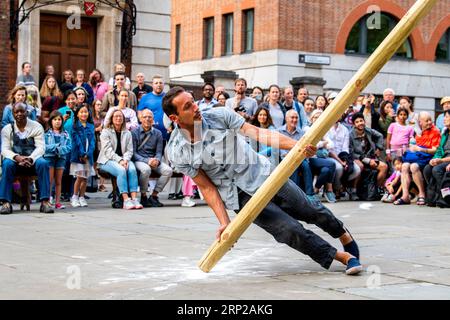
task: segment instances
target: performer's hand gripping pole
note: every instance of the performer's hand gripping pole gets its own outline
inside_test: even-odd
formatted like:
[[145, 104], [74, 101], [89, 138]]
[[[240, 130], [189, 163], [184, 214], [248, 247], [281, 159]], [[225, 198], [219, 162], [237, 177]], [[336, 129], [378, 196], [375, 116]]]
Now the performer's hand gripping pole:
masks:
[[278, 166], [240, 212], [227, 227], [222, 234], [220, 242], [216, 240], [201, 259], [198, 267], [205, 272], [209, 272], [216, 264], [230, 249], [289, 178], [305, 157], [302, 151], [307, 145], [316, 145], [320, 140], [339, 119], [348, 107], [371, 81], [405, 41], [423, 17], [427, 15], [437, 0], [418, 0], [359, 70], [321, 116]]

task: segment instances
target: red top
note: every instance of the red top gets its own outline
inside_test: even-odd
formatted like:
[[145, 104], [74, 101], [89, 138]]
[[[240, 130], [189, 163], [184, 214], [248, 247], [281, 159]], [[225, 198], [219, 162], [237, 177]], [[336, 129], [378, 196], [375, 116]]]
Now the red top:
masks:
[[438, 147], [440, 143], [441, 135], [439, 129], [433, 125], [430, 129], [423, 131], [421, 136], [416, 136], [416, 144], [417, 146], [429, 149], [436, 147]]

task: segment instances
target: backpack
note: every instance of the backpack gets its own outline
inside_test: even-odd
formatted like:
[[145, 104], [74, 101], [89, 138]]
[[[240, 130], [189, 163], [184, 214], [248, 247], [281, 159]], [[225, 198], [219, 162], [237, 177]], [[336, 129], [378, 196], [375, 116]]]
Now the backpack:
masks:
[[361, 179], [359, 185], [357, 189], [357, 195], [361, 201], [380, 201], [381, 197], [377, 183], [378, 170], [364, 170], [361, 174]]

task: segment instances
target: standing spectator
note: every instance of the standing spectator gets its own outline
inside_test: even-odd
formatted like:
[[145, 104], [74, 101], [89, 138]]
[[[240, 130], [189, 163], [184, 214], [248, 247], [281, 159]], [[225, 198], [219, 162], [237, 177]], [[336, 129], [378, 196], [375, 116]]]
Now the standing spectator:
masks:
[[214, 107], [215, 104], [217, 104], [217, 100], [215, 99], [213, 95], [215, 91], [215, 86], [211, 83], [205, 83], [202, 88], [203, 98], [197, 102], [197, 104], [200, 109], [200, 111], [205, 111], [210, 109]]
[[73, 90], [77, 98], [77, 105], [87, 104], [87, 100], [88, 92], [82, 87], [77, 87]]
[[[376, 110], [374, 101], [375, 97], [371, 96], [365, 96], [363, 100], [363, 104], [362, 107], [359, 112], [355, 112], [355, 108], [353, 108], [354, 112], [350, 120], [353, 119], [353, 115], [357, 113], [362, 113], [365, 122], [365, 126], [372, 129], [377, 131], [377, 132], [381, 133], [382, 130], [381, 130], [379, 125], [380, 115]], [[351, 124], [354, 125], [353, 121]]]
[[164, 113], [162, 107], [162, 100], [165, 94], [163, 90], [165, 85], [162, 76], [155, 75], [152, 80], [152, 84], [153, 92], [149, 93], [142, 98], [140, 103], [138, 107], [138, 113], [139, 117], [144, 109], [149, 109], [153, 114], [156, 128], [161, 131], [162, 134], [165, 141], [168, 141], [169, 136], [168, 135], [166, 127], [164, 125]]
[[449, 110], [450, 110], [450, 96], [446, 96], [441, 99], [440, 104], [444, 112], [443, 114], [439, 115], [437, 119], [436, 120], [436, 125], [438, 129], [442, 132], [444, 129], [445, 128], [444, 121], [445, 112]]
[[11, 204], [12, 200], [12, 187], [15, 177], [17, 171], [20, 170], [21, 174], [32, 176], [37, 174], [39, 185], [39, 196], [41, 203], [40, 212], [47, 213], [53, 213], [54, 211], [48, 201], [50, 197], [49, 193], [50, 189], [49, 184], [49, 169], [47, 161], [42, 157], [45, 152], [44, 132], [42, 126], [38, 123], [27, 118], [27, 106], [20, 102], [13, 105], [13, 109], [14, 123], [6, 125], [1, 132], [1, 153], [3, 157], [2, 170], [2, 177], [0, 181], [0, 199], [2, 206], [0, 210], [0, 214], [10, 214], [14, 211]]
[[89, 76], [89, 84], [91, 87], [93, 91], [94, 95], [94, 99], [103, 100], [103, 99], [105, 95], [108, 91], [108, 84], [105, 82], [104, 77], [102, 73], [99, 69], [94, 69]]
[[424, 171], [424, 176], [426, 181], [428, 185], [427, 204], [432, 207], [435, 206], [437, 201], [442, 198], [440, 187], [445, 174], [450, 171], [450, 141], [449, 137], [450, 127], [450, 110], [446, 110], [444, 114], [444, 122], [445, 128], [441, 140], [440, 145], [437, 150], [433, 158], [425, 168]]
[[315, 103], [313, 99], [311, 98], [306, 98], [303, 103], [306, 116], [307, 116], [308, 124], [309, 125], [311, 125], [310, 116], [311, 118], [312, 113], [315, 109]]
[[418, 114], [414, 112], [414, 107], [410, 98], [405, 96], [400, 98], [399, 103], [399, 107], [406, 109], [409, 115], [406, 124], [415, 128], [415, 130], [419, 127]]
[[85, 194], [87, 185], [87, 179], [95, 174], [93, 166], [94, 163], [93, 156], [95, 148], [95, 133], [92, 118], [89, 112], [89, 106], [86, 104], [82, 104], [77, 107], [75, 111], [73, 127], [71, 138], [73, 147], [71, 153], [71, 157], [70, 174], [76, 178], [74, 186], [74, 192], [71, 201], [72, 207], [87, 207], [88, 205], [85, 198]]
[[[42, 106], [40, 94], [39, 90], [35, 85], [31, 85], [27, 87], [27, 98], [26, 100], [29, 107], [28, 111], [29, 115], [29, 119], [30, 118], [30, 114], [33, 114], [31, 116], [32, 118], [35, 113], [36, 117], [34, 118], [38, 119], [40, 118], [42, 110]], [[33, 109], [29, 108], [32, 107]]]
[[409, 141], [414, 137], [414, 131], [413, 127], [406, 124], [408, 117], [408, 110], [400, 106], [397, 112], [397, 122], [392, 123], [389, 127], [387, 132], [386, 147], [386, 160], [391, 161], [396, 158], [400, 157], [401, 158], [409, 145]]
[[[133, 144], [131, 132], [126, 129], [124, 114], [120, 110], [116, 110], [110, 114], [108, 121], [109, 125], [102, 130], [101, 137], [101, 148], [98, 160], [101, 170], [107, 172], [113, 176], [117, 177], [117, 185], [124, 201], [123, 205], [123, 209], [129, 210], [134, 209], [142, 209], [143, 207], [137, 199], [138, 183], [138, 179], [136, 169], [134, 164], [131, 160], [133, 155]], [[128, 193], [132, 194], [130, 199]]]
[[75, 88], [74, 82], [75, 80], [73, 72], [69, 69], [68, 69], [63, 72], [62, 82], [61, 83], [60, 89], [63, 95], [65, 95], [67, 91], [72, 90]]
[[36, 86], [35, 78], [31, 75], [31, 71], [32, 67], [30, 62], [24, 62], [22, 65], [22, 74], [18, 76], [16, 82], [16, 86], [24, 86], [26, 87], [32, 85]]
[[327, 108], [328, 104], [328, 102], [325, 96], [321, 95], [320, 95], [316, 97], [315, 103], [316, 109], [322, 110], [323, 111]]
[[393, 89], [389, 88], [388, 88], [383, 91], [383, 100], [392, 103], [395, 113], [396, 113], [398, 107], [398, 103], [395, 100], [395, 92]]
[[85, 80], [85, 71], [82, 69], [78, 69], [76, 72], [76, 79], [75, 86], [78, 87], [82, 87], [86, 90], [87, 94], [86, 99], [86, 103], [91, 106], [94, 99], [94, 92], [92, 88]]
[[[141, 196], [141, 204], [145, 207], [161, 207], [164, 205], [158, 200], [158, 195], [164, 188], [172, 175], [172, 170], [170, 166], [162, 162], [163, 150], [163, 140], [161, 132], [153, 126], [154, 121], [152, 112], [148, 109], [144, 109], [142, 112], [141, 117], [142, 124], [132, 132], [134, 153], [133, 158], [135, 162], [136, 169], [140, 172], [139, 181]], [[160, 176], [151, 196], [147, 198], [148, 185], [150, 176], [153, 170]]]
[[402, 175], [401, 181], [402, 187], [402, 197], [394, 202], [395, 205], [401, 205], [410, 204], [409, 192], [411, 181], [411, 175], [414, 182], [419, 190], [417, 205], [422, 206], [426, 204], [424, 179], [423, 178], [422, 171], [435, 153], [439, 145], [441, 136], [439, 130], [433, 124], [431, 116], [426, 112], [421, 112], [419, 115], [419, 123], [422, 135], [416, 135], [415, 141], [413, 140], [407, 153], [403, 156]]
[[[114, 66], [113, 73], [114, 75], [120, 72], [121, 73], [122, 73], [125, 75], [123, 84], [123, 87], [127, 89], [127, 90], [131, 90], [131, 82], [129, 78], [124, 74], [126, 74], [126, 66], [122, 63], [116, 63]], [[111, 90], [116, 86], [117, 86], [117, 83], [115, 77], [111, 77], [108, 83], [108, 89]]]
[[290, 86], [289, 86], [284, 89], [284, 101], [283, 105], [287, 112], [288, 111], [292, 109], [296, 110], [299, 116], [299, 118], [298, 125], [301, 130], [307, 126], [308, 124], [308, 118], [304, 109], [304, 106], [299, 104], [298, 101], [294, 101], [294, 92], [292, 87]]
[[380, 130], [379, 132], [382, 133], [383, 137], [386, 138], [388, 129], [391, 124], [391, 123], [395, 122], [395, 112], [392, 103], [388, 101], [383, 101], [380, 106], [380, 115], [379, 122], [378, 122]]
[[220, 84], [218, 84], [215, 88], [214, 97], [217, 101], [218, 99], [219, 94], [227, 92], [225, 90], [225, 89], [224, 85]]
[[[251, 124], [257, 127], [266, 129], [271, 130], [275, 130], [272, 118], [269, 111], [263, 107], [259, 107], [256, 112], [251, 122]], [[258, 141], [250, 140], [250, 144], [253, 149], [257, 152], [269, 158], [272, 164], [272, 165], [276, 166], [279, 162], [279, 155], [278, 151], [272, 148], [268, 148], [267, 145], [263, 144]]]
[[326, 97], [327, 97], [327, 100], [329, 106], [334, 100], [337, 97], [338, 93], [336, 92], [332, 91], [328, 93]]
[[[9, 124], [14, 124], [13, 106], [17, 103], [24, 103], [25, 105], [26, 99], [26, 87], [22, 86], [17, 86], [9, 92], [7, 100], [10, 103], [3, 108], [2, 123], [2, 128], [6, 127]], [[32, 120], [36, 120], [36, 110], [30, 106], [26, 105], [27, 109], [27, 117]]]
[[[378, 170], [377, 181], [378, 188], [383, 188], [388, 169], [387, 164], [380, 160], [381, 154], [384, 150], [383, 138], [382, 134], [377, 131], [367, 127], [362, 113], [357, 113], [353, 115], [354, 128], [350, 132], [350, 153], [353, 157], [354, 163], [360, 167], [361, 173], [365, 169]], [[358, 181], [356, 179], [351, 193], [356, 192], [356, 186]]]
[[[102, 111], [102, 100], [95, 99], [93, 103], [92, 109], [91, 111], [95, 130], [95, 134], [96, 146], [94, 153], [94, 166], [98, 177], [98, 168], [97, 161], [100, 150], [101, 149], [100, 136], [102, 130], [105, 117], [104, 113]], [[102, 192], [106, 192], [106, 188], [104, 184], [106, 179], [100, 176], [100, 180], [99, 184], [98, 191]]]
[[280, 89], [278, 85], [271, 85], [269, 88], [269, 101], [261, 104], [260, 107], [266, 108], [269, 112], [273, 121], [273, 124], [276, 130], [277, 129], [283, 126], [285, 122], [285, 118], [286, 110], [280, 101], [280, 93], [281, 95]]
[[[329, 158], [334, 161], [336, 166], [336, 171], [334, 179], [334, 188], [339, 198], [344, 190], [342, 186], [343, 183], [350, 185], [351, 181], [354, 181], [361, 175], [361, 168], [353, 163], [353, 158], [350, 154], [349, 144], [350, 142], [350, 134], [348, 129], [339, 120], [330, 130], [327, 134], [327, 137], [331, 140], [332, 144], [331, 148], [329, 150]], [[350, 200], [357, 200], [356, 189], [353, 193], [349, 191]]]
[[137, 99], [137, 103], [139, 104], [143, 96], [153, 91], [153, 88], [147, 84], [145, 82], [145, 77], [144, 73], [138, 73], [136, 76], [137, 86], [133, 89], [133, 93], [134, 93]]
[[217, 105], [216, 103], [215, 107], [225, 107], [226, 105], [226, 101], [231, 97], [225, 92], [218, 94]]
[[45, 134], [45, 152], [44, 157], [47, 161], [49, 165], [50, 180], [50, 190], [52, 190], [53, 182], [55, 183], [55, 209], [63, 209], [66, 207], [61, 204], [61, 188], [62, 178], [66, 163], [66, 158], [71, 152], [71, 140], [69, 134], [63, 129], [63, 119], [62, 114], [57, 111], [53, 111], [50, 115], [49, 122], [49, 128]]
[[252, 98], [246, 97], [245, 93], [247, 89], [247, 82], [244, 78], [240, 78], [235, 80], [234, 85], [235, 97], [228, 99], [226, 103], [226, 107], [236, 112], [242, 116], [247, 120], [245, 121], [250, 121], [255, 112], [258, 107], [256, 100]]
[[46, 127], [48, 125], [49, 115], [52, 111], [58, 110], [61, 106], [63, 97], [59, 89], [56, 79], [52, 76], [47, 76], [45, 79], [40, 92], [42, 104], [41, 117], [40, 117]]
[[124, 116], [127, 130], [131, 131], [139, 127], [139, 125], [135, 110], [128, 107], [129, 99], [129, 93], [131, 92], [123, 88], [119, 93], [119, 104], [115, 108], [110, 108], [106, 114], [105, 119], [104, 126], [108, 128], [109, 124], [108, 122], [111, 118], [111, 113], [116, 110], [121, 110]]
[[43, 78], [44, 79], [48, 76], [53, 76], [56, 80], [55, 69], [53, 65], [47, 65], [44, 70], [45, 74], [41, 77], [40, 78], [39, 88], [41, 88], [44, 82]]
[[258, 86], [254, 86], [252, 90], [251, 98], [255, 99], [257, 102], [258, 106], [263, 102], [264, 94], [263, 89]]
[[[113, 89], [109, 90], [103, 99], [103, 103], [102, 110], [106, 114], [108, 112], [109, 108], [117, 106], [119, 103], [119, 92], [123, 89], [125, 89], [125, 78], [126, 76], [124, 72], [119, 72], [114, 75], [115, 85]], [[132, 109], [136, 111], [137, 101], [136, 97], [134, 93], [130, 91], [129, 96], [128, 106]]]
[[306, 111], [306, 107], [304, 105], [306, 100], [309, 96], [309, 92], [308, 92], [307, 88], [303, 87], [299, 89], [297, 95], [297, 99], [298, 103], [305, 107], [305, 111]]

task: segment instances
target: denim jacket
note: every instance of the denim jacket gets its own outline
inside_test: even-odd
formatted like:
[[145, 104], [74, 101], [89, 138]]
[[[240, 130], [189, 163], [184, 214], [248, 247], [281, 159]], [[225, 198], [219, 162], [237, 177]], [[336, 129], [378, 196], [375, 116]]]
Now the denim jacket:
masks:
[[55, 142], [55, 136], [53, 130], [49, 129], [45, 134], [45, 142], [46, 148], [44, 156], [46, 158], [55, 158], [66, 159], [67, 155], [71, 154], [72, 145], [71, 140], [69, 134], [65, 131], [61, 132], [59, 144]]
[[[87, 123], [85, 128], [79, 121], [77, 121], [72, 131], [72, 144], [71, 159], [70, 157], [72, 163], [82, 163], [79, 159], [87, 155], [90, 164], [93, 165], [94, 161], [93, 156], [95, 148], [95, 129], [93, 123]], [[88, 142], [88, 150], [86, 150], [86, 139]]]

